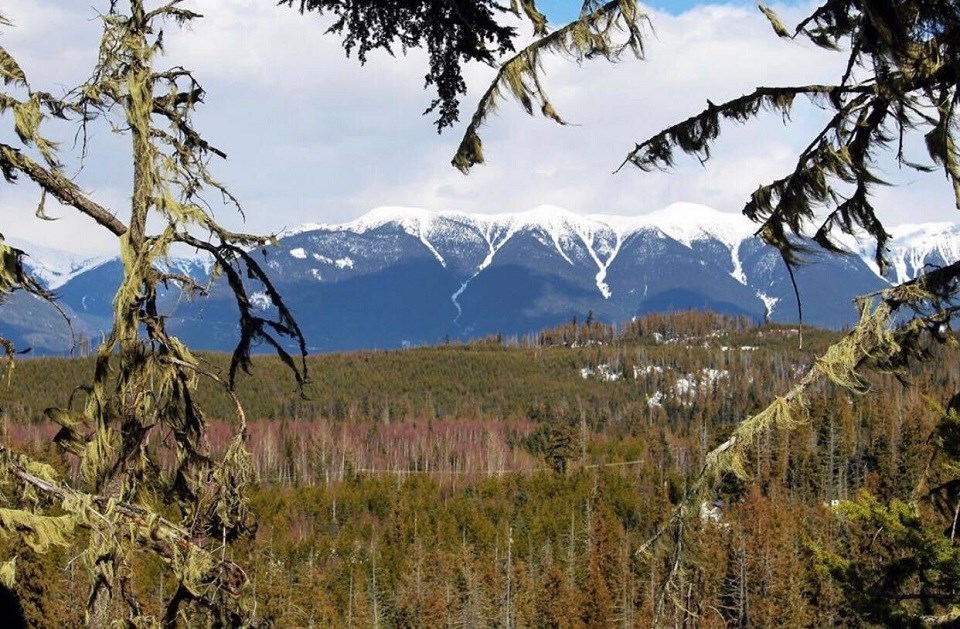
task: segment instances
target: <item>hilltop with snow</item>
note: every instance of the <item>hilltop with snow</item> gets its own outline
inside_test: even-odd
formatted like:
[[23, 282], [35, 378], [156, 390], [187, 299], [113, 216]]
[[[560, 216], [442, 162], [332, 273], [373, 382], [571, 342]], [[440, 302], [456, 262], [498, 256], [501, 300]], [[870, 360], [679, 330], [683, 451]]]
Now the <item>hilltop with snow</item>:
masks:
[[[639, 216], [580, 215], [552, 205], [512, 214], [472, 214], [383, 206], [345, 224], [306, 224], [279, 234], [277, 247], [267, 251], [266, 268], [297, 317], [313, 350], [395, 347], [496, 333], [525, 334], [592, 313], [597, 319], [619, 323], [649, 312], [694, 308], [783, 322], [795, 322], [798, 312], [791, 281], [778, 253], [755, 236], [756, 225], [739, 214], [721, 212], [703, 205], [680, 203]], [[856, 320], [853, 298], [914, 276], [926, 265], [943, 265], [960, 257], [960, 225], [942, 223], [894, 227], [888, 249], [889, 270], [882, 277], [874, 261], [873, 243], [849, 237], [840, 239], [851, 255], [817, 254], [795, 273], [804, 301], [805, 323], [836, 328]], [[62, 296], [62, 303], [101, 326], [108, 320], [112, 298], [121, 273], [117, 259], [85, 259], [23, 245], [32, 255], [26, 263]], [[227, 349], [236, 337], [236, 308], [225, 291], [215, 291], [210, 299], [193, 303], [171, 298], [169, 322], [189, 341], [203, 348]], [[170, 264], [200, 279], [209, 273], [209, 261], [187, 256], [171, 258]], [[273, 307], [257, 286], [251, 286], [251, 303], [265, 310]]]

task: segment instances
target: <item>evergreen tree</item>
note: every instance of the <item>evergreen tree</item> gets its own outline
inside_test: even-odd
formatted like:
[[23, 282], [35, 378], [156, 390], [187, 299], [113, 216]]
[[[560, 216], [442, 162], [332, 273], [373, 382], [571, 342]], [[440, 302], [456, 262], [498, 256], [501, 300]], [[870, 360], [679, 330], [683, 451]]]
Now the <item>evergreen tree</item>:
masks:
[[960, 396], [955, 396], [947, 410], [940, 413], [941, 417], [929, 442], [933, 452], [924, 452], [929, 463], [920, 478], [915, 478], [915, 487], [908, 499], [898, 498], [884, 502], [863, 489], [853, 500], [842, 502], [837, 509], [845, 522], [842, 553], [819, 550], [818, 560], [843, 589], [848, 604], [862, 620], [890, 626], [955, 625], [960, 619], [960, 539], [957, 534], [960, 509], [960, 416], [956, 413]]
[[543, 568], [543, 575], [535, 605], [536, 625], [542, 627], [552, 629], [572, 629], [584, 626], [579, 613], [581, 606], [576, 592], [571, 586], [565, 573], [553, 562]]

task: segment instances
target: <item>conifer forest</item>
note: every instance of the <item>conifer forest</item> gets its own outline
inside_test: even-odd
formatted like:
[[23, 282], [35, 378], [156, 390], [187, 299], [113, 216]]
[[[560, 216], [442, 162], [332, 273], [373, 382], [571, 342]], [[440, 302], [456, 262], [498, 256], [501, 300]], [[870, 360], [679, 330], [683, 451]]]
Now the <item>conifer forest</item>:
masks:
[[[309, 342], [271, 271], [269, 250], [277, 235], [234, 231], [227, 214], [253, 212], [216, 173], [226, 154], [197, 122], [207, 93], [198, 72], [168, 61], [169, 33], [203, 21], [202, 4], [185, 0], [109, 0], [92, 15], [102, 34], [86, 78], [77, 86], [40, 85], [6, 34], [17, 26], [19, 4], [0, 7], [0, 168], [5, 186], [27, 189], [40, 200], [23, 219], [54, 220], [46, 203], [79, 215], [112, 245], [122, 270], [102, 337], [71, 356], [32, 356], [0, 330], [0, 625], [39, 627], [960, 627], [960, 349], [953, 326], [959, 305], [960, 259], [917, 264], [912, 277], [856, 299], [859, 322], [839, 331], [803, 325], [803, 302], [824, 297], [799, 291], [793, 272], [819, 252], [843, 257], [848, 241], [870, 244], [878, 277], [889, 278], [887, 209], [875, 205], [889, 168], [939, 175], [946, 204], [960, 209], [960, 4], [938, 0], [819, 0], [791, 24], [764, 4], [758, 9], [773, 41], [838, 54], [840, 71], [832, 83], [764, 85], [731, 100], [709, 100], [701, 111], [621, 148], [617, 178], [668, 170], [690, 156], [706, 167], [722, 132], [770, 113], [788, 123], [801, 101], [826, 115], [780, 178], [757, 180], [742, 209], [793, 281], [798, 325], [782, 325], [703, 310], [677, 310], [608, 323], [584, 312], [542, 331], [395, 350], [309, 355]], [[369, 56], [422, 50], [426, 112], [439, 132], [462, 134], [451, 166], [474, 178], [488, 159], [481, 138], [508, 106], [565, 127], [565, 113], [549, 97], [548, 58], [583, 64], [644, 63], [655, 25], [637, 0], [584, 1], [567, 24], [554, 25], [534, 0], [280, 1], [274, 9], [300, 20], [322, 20], [340, 55], [366, 65]], [[171, 291], [199, 301], [215, 290], [228, 296], [238, 322], [233, 352], [205, 353], [178, 338], [163, 307]], [[69, 317], [48, 285], [31, 271], [30, 253], [0, 236], [0, 309], [27, 298]], [[130, 180], [110, 204], [81, 183], [83, 167], [97, 159], [96, 129], [121, 136]], [[178, 271], [169, 260], [185, 247], [211, 262], [209, 282]], [[466, 87], [473, 64], [492, 68], [494, 78], [475, 99]]]
[[[228, 551], [246, 569], [253, 599], [252, 622], [286, 626], [648, 626], [657, 614], [665, 625], [728, 626], [885, 626], [925, 615], [955, 587], [957, 558], [952, 540], [955, 505], [934, 499], [950, 479], [958, 439], [955, 413], [937, 404], [958, 386], [957, 349], [937, 348], [938, 370], [869, 376], [863, 395], [826, 382], [806, 393], [810, 416], [788, 429], [767, 431], [752, 442], [743, 479], [728, 476], [696, 506], [683, 539], [644, 546], [672, 516], [711, 450], [728, 438], [738, 423], [784, 392], [840, 334], [807, 329], [804, 350], [798, 352], [796, 327], [757, 327], [742, 319], [689, 312], [644, 318], [619, 331], [600, 324], [569, 324], [526, 339], [487, 339], [464, 345], [310, 357], [316, 392], [306, 401], [297, 394], [294, 379], [274, 358], [258, 357], [238, 388], [249, 422], [253, 477], [248, 499], [259, 520], [255, 534]], [[75, 463], [51, 443], [59, 427], [44, 416], [45, 400], [67, 399], [89, 370], [90, 360], [35, 359], [19, 361], [6, 398], [2, 430], [5, 444], [50, 461], [65, 478], [78, 474]], [[3, 550], [17, 554], [18, 586], [27, 617], [39, 627], [83, 624], [86, 583], [74, 558], [86, 542], [81, 538], [42, 554], [8, 536]], [[155, 555], [134, 556], [135, 585], [147, 613], [158, 614], [171, 585]], [[214, 387], [200, 387], [198, 397], [212, 417], [225, 416], [233, 402]], [[235, 425], [214, 419], [207, 430], [214, 457], [228, 450]], [[227, 366], [228, 356], [203, 356], [213, 368]], [[936, 599], [923, 609], [923, 594]]]

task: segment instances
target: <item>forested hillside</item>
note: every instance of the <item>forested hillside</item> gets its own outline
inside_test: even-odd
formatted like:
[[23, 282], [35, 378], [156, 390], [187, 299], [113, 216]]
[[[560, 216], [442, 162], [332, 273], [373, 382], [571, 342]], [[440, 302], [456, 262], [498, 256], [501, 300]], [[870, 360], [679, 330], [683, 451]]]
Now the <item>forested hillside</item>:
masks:
[[[782, 393], [837, 334], [805, 330], [802, 351], [794, 327], [751, 327], [745, 319], [691, 312], [642, 318], [621, 330], [582, 320], [524, 339], [487, 339], [469, 344], [312, 357], [307, 400], [300, 397], [291, 376], [274, 359], [260, 358], [239, 388], [248, 413], [257, 486], [251, 500], [260, 524], [256, 537], [237, 548], [256, 590], [256, 617], [283, 626], [487, 626], [510, 627], [646, 626], [657, 608], [678, 622], [688, 611], [699, 626], [827, 626], [889, 623], [907, 613], [926, 613], [912, 594], [948, 587], [955, 545], [937, 546], [918, 519], [876, 524], [877, 504], [915, 501], [935, 487], [939, 452], [952, 435], [936, 402], [950, 397], [960, 381], [957, 349], [938, 349], [937, 368], [911, 374], [909, 389], [887, 375], [873, 380], [865, 397], [824, 385], [807, 394], [811, 422], [758, 438], [748, 462], [750, 481], [727, 481], [691, 522], [682, 549], [643, 544], [672, 513], [710, 450], [725, 439], [736, 424]], [[45, 420], [42, 406], [54, 401], [64, 406], [89, 369], [83, 360], [21, 360], [2, 391], [4, 444], [49, 451], [69, 474], [68, 460], [48, 445], [58, 426]], [[39, 558], [23, 547], [16, 565], [24, 576], [16, 583], [30, 618], [46, 627], [81, 621], [83, 612], [75, 603], [83, 588], [70, 548]], [[229, 401], [202, 387], [199, 393], [210, 415], [213, 451], [223, 451], [231, 436]], [[156, 592], [157, 611], [166, 588], [154, 559], [145, 556], [135, 579], [142, 592]], [[886, 562], [943, 552], [941, 571], [918, 573], [901, 561], [894, 571]], [[684, 553], [682, 589], [663, 587], [677, 553]], [[947, 528], [951, 523], [923, 503], [923, 521]], [[904, 597], [878, 604], [893, 582]], [[225, 368], [229, 359], [214, 354], [205, 358], [214, 369]]]

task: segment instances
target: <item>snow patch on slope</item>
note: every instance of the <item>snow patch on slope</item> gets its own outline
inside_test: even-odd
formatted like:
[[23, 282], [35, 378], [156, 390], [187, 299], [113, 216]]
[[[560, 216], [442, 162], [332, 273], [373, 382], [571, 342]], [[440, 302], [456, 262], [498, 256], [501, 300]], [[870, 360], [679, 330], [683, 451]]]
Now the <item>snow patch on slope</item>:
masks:
[[488, 247], [488, 252], [485, 258], [480, 263], [470, 277], [463, 281], [459, 289], [452, 294], [451, 300], [457, 311], [454, 323], [458, 323], [462, 315], [462, 308], [459, 302], [460, 297], [466, 289], [471, 281], [491, 264], [496, 254], [514, 234], [516, 230], [514, 223], [510, 222], [506, 230], [500, 229], [496, 221], [492, 218], [487, 220], [477, 220], [477, 226]]
[[40, 246], [18, 238], [12, 237], [3, 239], [7, 244], [25, 252], [24, 263], [33, 276], [45, 284], [48, 289], [56, 290], [78, 275], [98, 267], [114, 259], [116, 256], [104, 256], [90, 257], [71, 253], [48, 247]]
[[354, 266], [354, 260], [348, 256], [340, 257], [342, 258], [335, 259], [315, 253], [312, 255], [313, 259], [324, 264], [332, 265], [341, 270], [348, 269], [352, 269]]
[[576, 231], [591, 258], [598, 267], [598, 271], [595, 277], [597, 287], [604, 299], [608, 299], [612, 296], [612, 292], [605, 280], [609, 267], [619, 252], [623, 241], [623, 236], [621, 232], [612, 228], [609, 224], [589, 218], [576, 224]]
[[774, 308], [780, 300], [780, 298], [769, 296], [759, 290], [757, 293], [758, 298], [763, 302], [765, 309], [765, 315], [768, 319], [772, 316]]

